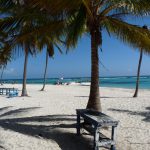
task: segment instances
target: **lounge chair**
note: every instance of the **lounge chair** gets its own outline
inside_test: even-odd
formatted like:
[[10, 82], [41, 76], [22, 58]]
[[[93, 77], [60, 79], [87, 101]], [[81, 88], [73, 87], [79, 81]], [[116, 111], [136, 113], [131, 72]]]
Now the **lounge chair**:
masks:
[[18, 91], [10, 91], [9, 96], [9, 98], [18, 96]]

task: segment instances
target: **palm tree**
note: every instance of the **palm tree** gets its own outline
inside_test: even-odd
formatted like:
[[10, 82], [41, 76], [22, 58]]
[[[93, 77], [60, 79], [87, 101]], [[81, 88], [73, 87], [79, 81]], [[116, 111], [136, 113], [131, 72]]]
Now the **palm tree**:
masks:
[[[20, 48], [24, 49], [25, 56], [24, 65], [23, 77], [22, 92], [21, 96], [28, 96], [26, 87], [27, 67], [28, 58], [29, 54], [35, 52], [35, 48], [40, 49], [44, 48], [42, 47], [48, 44], [49, 52], [50, 57], [52, 52], [53, 54], [53, 49], [51, 49], [52, 46], [48, 43], [52, 42], [54, 43], [56, 47], [58, 47], [56, 37], [62, 32], [60, 27], [64, 24], [59, 20], [55, 23], [53, 18], [40, 11], [40, 13], [39, 10], [34, 8], [34, 11], [27, 6], [26, 5], [25, 0], [24, 2], [20, 1], [11, 1], [7, 2], [2, 0], [0, 4], [2, 13], [9, 13], [9, 16], [7, 16], [1, 20], [0, 29], [5, 32], [10, 36], [6, 39], [9, 41], [9, 45], [11, 52], [14, 48], [16, 52], [16, 49]], [[40, 26], [44, 23], [47, 27], [45, 28]], [[47, 31], [47, 28], [49, 28], [49, 31]], [[40, 14], [37, 15], [37, 12]], [[56, 31], [56, 33], [53, 32]]]
[[29, 51], [27, 45], [28, 44], [24, 44], [25, 46], [25, 53], [24, 66], [23, 76], [23, 80], [22, 91], [21, 96], [28, 96], [26, 86], [27, 72], [27, 65], [28, 61]]
[[0, 82], [1, 85], [3, 85], [2, 78], [3, 80], [3, 75], [5, 67], [3, 64], [1, 71], [2, 69], [1, 73]]
[[[5, 70], [8, 63], [9, 62], [13, 59], [12, 58], [11, 54], [9, 50], [9, 46], [8, 48], [7, 43], [8, 42], [4, 41], [4, 36], [3, 39], [1, 35], [0, 44], [0, 67], [1, 71], [0, 82], [2, 86], [2, 80], [4, 72], [4, 70]], [[5, 52], [4, 54], [4, 50], [6, 50]]]
[[[143, 51], [142, 48], [140, 51], [140, 55], [138, 67], [137, 76], [136, 87], [135, 92], [133, 96], [133, 97], [137, 97], [138, 95], [139, 84], [140, 76], [140, 72], [141, 66], [143, 55]], [[146, 30], [148, 29], [147, 26], [145, 26], [144, 24], [143, 29], [147, 29]]]
[[[150, 8], [149, 1], [145, 0], [134, 1], [132, 0], [121, 0], [123, 1], [117, 0], [87, 0], [81, 1], [83, 0], [78, 0], [76, 3], [69, 2], [66, 0], [67, 5], [65, 11], [68, 7], [72, 8], [74, 3], [75, 3], [74, 11], [72, 9], [71, 12], [72, 14], [69, 20], [67, 20], [68, 29], [68, 33], [66, 41], [68, 47], [72, 45], [75, 46], [79, 38], [83, 33], [88, 32], [91, 38], [91, 82], [89, 100], [87, 106], [88, 109], [92, 109], [100, 111], [102, 110], [101, 107], [99, 91], [99, 58], [98, 47], [102, 48], [102, 30], [106, 30], [110, 36], [112, 34], [122, 41], [134, 47], [143, 48], [144, 51], [150, 52], [150, 32], [146, 31], [139, 27], [128, 23], [124, 21], [124, 16], [142, 16], [146, 14], [150, 13]], [[57, 4], [60, 9], [62, 3], [65, 1], [60, 1]]]
[[140, 55], [138, 67], [137, 76], [136, 87], [135, 92], [133, 97], [137, 97], [138, 95], [139, 84], [140, 74], [140, 70], [142, 61], [143, 53], [142, 48], [140, 51]]
[[43, 82], [43, 86], [41, 90], [42, 91], [44, 91], [46, 83], [46, 75], [47, 71], [48, 61], [49, 55], [47, 50], [46, 52], [46, 61], [44, 75]]
[[59, 41], [54, 41], [54, 39], [52, 44], [52, 42], [45, 39], [46, 43], [43, 45], [47, 45], [46, 57], [46, 61], [44, 75], [43, 82], [43, 86], [41, 90], [42, 91], [44, 91], [46, 83], [46, 75], [47, 71], [48, 61], [49, 57], [53, 57], [54, 55], [54, 45], [62, 55], [62, 50], [61, 49], [57, 44], [57, 43], [62, 44], [62, 41], [58, 40]]
[[9, 38], [9, 46], [11, 47], [10, 50], [12, 49], [16, 49], [21, 46], [23, 50], [24, 49], [25, 58], [24, 62], [23, 81], [22, 88], [22, 92], [21, 96], [28, 96], [26, 87], [27, 69], [27, 65], [29, 53], [32, 53], [31, 46], [34, 50], [35, 46], [40, 52], [42, 50], [44, 46], [47, 46], [48, 48], [47, 60], [44, 77], [44, 84], [42, 90], [44, 90], [46, 78], [47, 65], [48, 61], [48, 54], [51, 58], [52, 57], [54, 52], [53, 48], [53, 44], [57, 47], [60, 52], [63, 53], [57, 44], [58, 43], [59, 45], [59, 37], [63, 31], [60, 27], [63, 27], [63, 22], [61, 18], [57, 19], [60, 15], [59, 14], [53, 17], [54, 16], [46, 15], [45, 13], [45, 9], [43, 12], [37, 8], [38, 9], [35, 8], [30, 9], [30, 3], [29, 3], [25, 1], [7, 1], [7, 2], [2, 0], [0, 3], [1, 9], [0, 11], [5, 14], [9, 13], [9, 16], [7, 16], [1, 20], [1, 30], [7, 32], [11, 38], [11, 41]]
[[[55, 19], [49, 19], [52, 21], [51, 24], [46, 23], [46, 20], [44, 19], [39, 22], [42, 24], [38, 30], [38, 35], [42, 36], [44, 30], [52, 35], [56, 35], [57, 38], [60, 33], [67, 37], [66, 40], [67, 47], [75, 46], [79, 38], [86, 32], [90, 33], [91, 41], [91, 82], [89, 100], [87, 106], [87, 108], [96, 110], [101, 111], [101, 107], [99, 91], [99, 59], [98, 48], [102, 46], [102, 31], [105, 29], [108, 33], [113, 35], [125, 43], [129, 44], [135, 48], [142, 48], [143, 51], [150, 52], [150, 32], [143, 29], [137, 26], [125, 22], [125, 16], [143, 16], [150, 13], [150, 9], [149, 0], [137, 0], [139, 1], [131, 0], [78, 0], [74, 1], [66, 0], [34, 0], [30, 1], [24, 0], [24, 2], [28, 9], [31, 8], [33, 13], [36, 9], [36, 16], [40, 17], [41, 13], [45, 13], [51, 18], [55, 16]], [[66, 28], [64, 28], [64, 20], [66, 20]], [[6, 5], [7, 6], [12, 1], [8, 1]], [[53, 30], [51, 29], [54, 29], [54, 32], [49, 32]], [[5, 0], [1, 0], [5, 3]], [[54, 23], [57, 22], [57, 24]]]
[[[7, 41], [7, 45], [5, 46], [10, 47], [7, 50], [8, 51], [13, 55], [13, 52], [16, 52], [20, 47], [20, 49], [24, 49], [25, 55], [24, 67], [23, 76], [22, 92], [21, 96], [28, 96], [26, 88], [26, 80], [27, 64], [29, 52], [31, 52], [30, 45], [28, 45], [32, 42], [29, 42], [29, 39], [23, 39], [19, 41], [17, 41], [17, 38], [19, 34], [23, 34], [27, 29], [31, 23], [28, 23], [30, 22], [25, 20], [21, 21], [16, 19], [20, 19], [16, 17], [17, 13], [18, 10], [18, 13], [21, 12], [21, 9], [19, 9], [20, 3], [20, 1], [9, 1], [11, 5], [11, 7], [5, 6], [5, 4], [3, 0], [1, 4], [2, 5], [1, 10], [4, 14], [5, 14], [9, 13], [8, 17], [7, 15], [1, 19], [1, 31], [2, 31], [7, 34], [7, 38], [6, 36], [5, 41]], [[8, 7], [6, 10], [5, 7]], [[5, 11], [3, 12], [3, 8]], [[4, 53], [6, 53], [5, 50]], [[6, 48], [4, 49], [6, 50]]]
[[87, 108], [101, 111], [101, 106], [99, 92], [99, 60], [98, 47], [102, 48], [102, 30], [104, 29], [110, 34], [112, 34], [125, 43], [132, 45], [133, 47], [137, 47], [141, 48], [149, 53], [150, 47], [150, 33], [141, 28], [134, 25], [128, 23], [124, 21], [124, 16], [128, 16], [133, 15], [142, 16], [150, 12], [149, 1], [145, 0], [133, 1], [135, 0], [108, 0], [77, 0], [73, 2], [72, 1], [64, 0], [49, 1], [49, 3], [45, 0], [46, 1], [36, 0], [32, 0], [33, 4], [47, 11], [52, 14], [58, 14], [64, 12], [66, 17], [67, 31], [68, 31], [67, 36], [66, 42], [68, 47], [76, 44], [79, 37], [85, 32], [90, 33], [91, 39], [91, 83], [89, 99], [87, 106]]

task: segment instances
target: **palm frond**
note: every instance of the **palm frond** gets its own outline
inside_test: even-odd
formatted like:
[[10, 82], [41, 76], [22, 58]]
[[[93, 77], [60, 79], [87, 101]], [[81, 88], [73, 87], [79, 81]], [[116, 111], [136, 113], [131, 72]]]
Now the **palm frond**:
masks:
[[69, 20], [67, 24], [67, 32], [66, 30], [67, 34], [66, 43], [68, 49], [71, 46], [75, 47], [77, 43], [78, 40], [85, 31], [86, 17], [86, 7], [85, 9], [84, 5], [82, 5], [79, 10], [77, 14], [74, 14], [74, 16], [72, 16]]
[[144, 50], [146, 52], [150, 53], [150, 31], [146, 30], [148, 29], [142, 29], [144, 28], [133, 25], [127, 23], [122, 21], [115, 18], [107, 17], [103, 22], [103, 27], [111, 34], [112, 34], [120, 40], [125, 43], [126, 43], [135, 48], [139, 48]]
[[129, 13], [135, 15], [142, 15], [140, 16], [149, 15], [150, 13], [150, 0], [110, 0], [106, 2], [105, 3], [103, 7], [103, 14], [105, 15], [109, 13], [114, 10], [117, 12], [124, 13], [124, 12]]

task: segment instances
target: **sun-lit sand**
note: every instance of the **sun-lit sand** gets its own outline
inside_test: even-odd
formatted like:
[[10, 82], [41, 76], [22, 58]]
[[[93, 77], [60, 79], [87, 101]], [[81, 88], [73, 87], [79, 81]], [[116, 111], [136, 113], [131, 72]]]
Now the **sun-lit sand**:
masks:
[[[69, 85], [70, 86], [64, 85], [46, 85], [46, 91], [43, 92], [39, 91], [42, 87], [41, 85], [27, 85], [29, 97], [22, 97], [8, 98], [5, 96], [0, 96], [0, 149], [9, 150], [92, 150], [92, 142], [93, 138], [89, 135], [85, 134], [80, 137], [76, 136], [76, 131], [75, 127], [76, 121], [76, 114], [75, 110], [81, 108], [85, 108], [88, 98], [89, 90], [89, 86]], [[139, 90], [139, 98], [132, 98], [134, 91], [129, 89], [107, 88], [101, 88], [101, 99], [103, 111], [105, 113], [120, 121], [117, 131], [117, 150], [150, 150], [150, 90]], [[21, 90], [21, 85], [3, 85], [2, 87], [15, 87]], [[110, 132], [107, 130], [103, 132]], [[19, 95], [21, 92], [19, 90]]]

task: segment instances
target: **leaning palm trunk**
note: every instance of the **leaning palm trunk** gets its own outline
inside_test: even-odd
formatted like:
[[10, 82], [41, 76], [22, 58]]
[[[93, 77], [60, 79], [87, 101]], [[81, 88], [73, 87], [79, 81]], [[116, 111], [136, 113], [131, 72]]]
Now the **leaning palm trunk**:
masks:
[[137, 78], [136, 85], [136, 89], [133, 97], [137, 97], [138, 95], [139, 83], [140, 75], [140, 71], [142, 60], [143, 54], [143, 50], [141, 49], [140, 53], [140, 57], [138, 67]]
[[25, 57], [24, 66], [23, 79], [22, 92], [21, 96], [28, 96], [26, 87], [26, 83], [27, 69], [28, 55], [28, 53], [29, 53], [27, 45], [25, 45]]
[[2, 81], [4, 70], [5, 67], [3, 65], [2, 69], [0, 82], [1, 86], [3, 83]]
[[47, 50], [46, 57], [46, 62], [44, 75], [43, 88], [42, 87], [41, 91], [44, 91], [46, 83], [46, 76], [48, 63], [48, 60], [49, 54]]
[[91, 68], [91, 80], [90, 93], [89, 100], [87, 105], [87, 109], [91, 109], [99, 111], [102, 111], [100, 102], [99, 85], [99, 60], [98, 51], [97, 36], [97, 32], [94, 31], [96, 30], [92, 30], [91, 33], [91, 63], [92, 61]]

